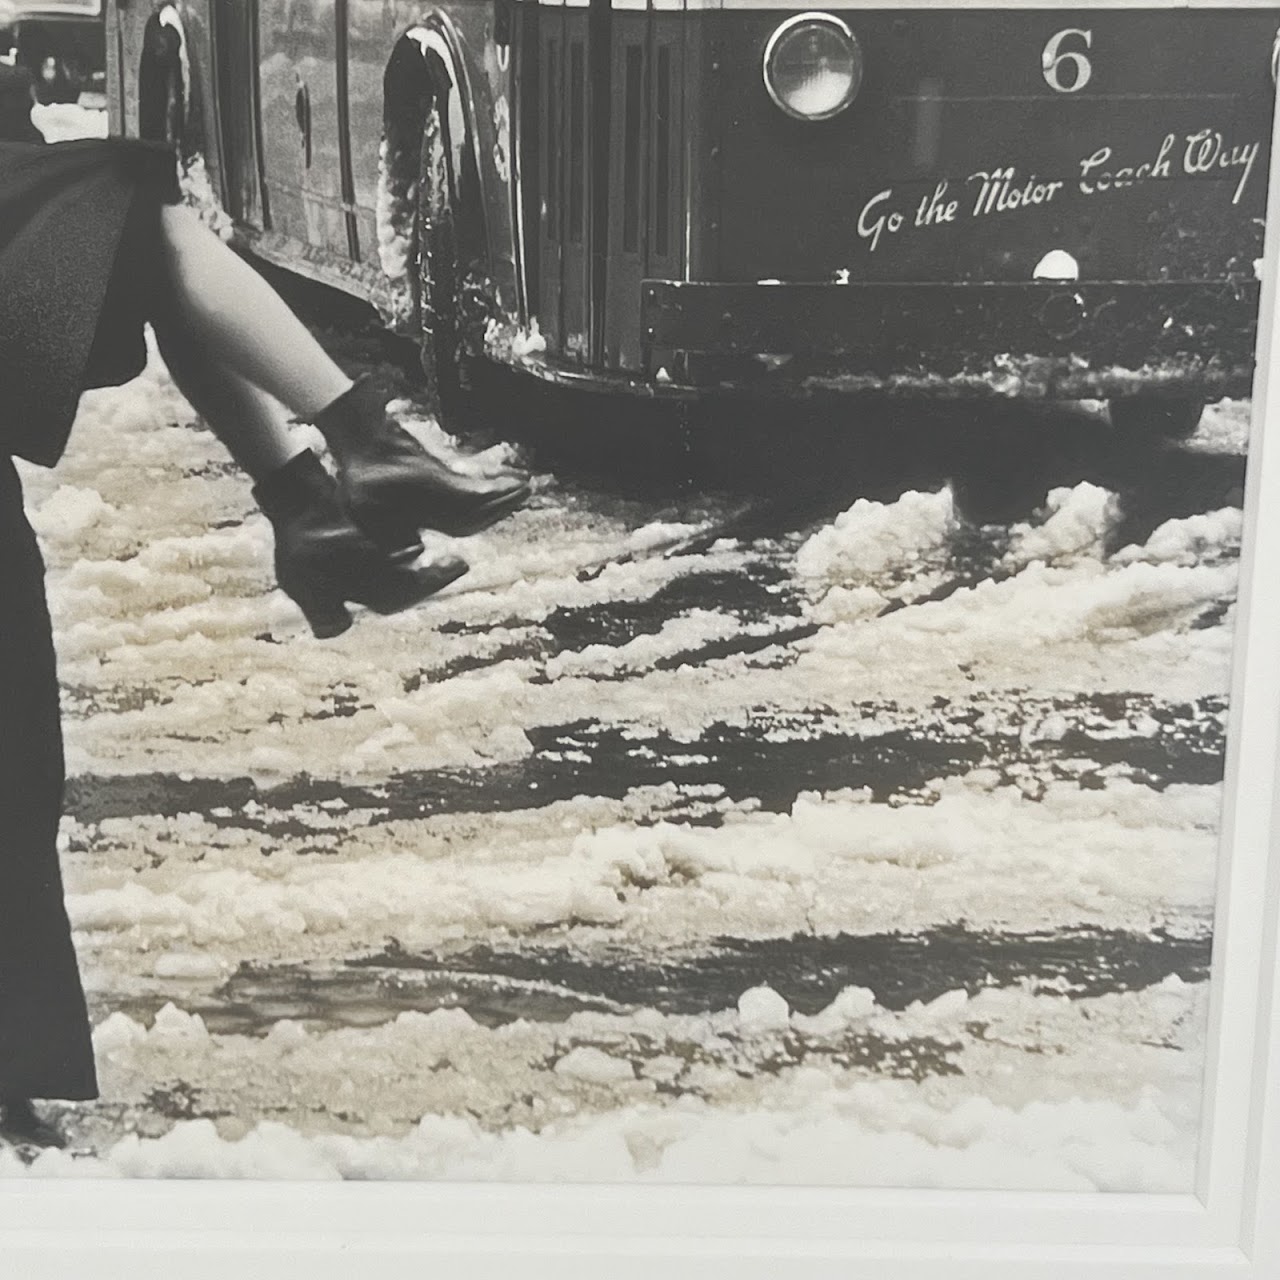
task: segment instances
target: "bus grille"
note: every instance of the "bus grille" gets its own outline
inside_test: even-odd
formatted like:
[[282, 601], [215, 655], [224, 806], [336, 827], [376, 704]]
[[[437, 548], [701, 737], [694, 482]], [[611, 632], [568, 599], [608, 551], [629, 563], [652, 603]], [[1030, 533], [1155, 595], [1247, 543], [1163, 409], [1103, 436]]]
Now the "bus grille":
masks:
[[[653, 12], [613, 10], [607, 26], [591, 25], [587, 8], [548, 6], [538, 12], [540, 61], [537, 71], [538, 159], [540, 249], [533, 306], [552, 355], [563, 358], [601, 360], [610, 368], [639, 368], [641, 354], [636, 303], [642, 278], [680, 278], [684, 272], [684, 197], [682, 103], [684, 43], [680, 25], [656, 23]], [[592, 140], [599, 129], [607, 129], [607, 148]], [[594, 42], [608, 33], [607, 49]]]
[[613, 299], [605, 326], [605, 358], [612, 367], [639, 368], [640, 352], [637, 328], [628, 322], [628, 300], [637, 296], [641, 280], [647, 277], [680, 278], [684, 271], [682, 223], [683, 176], [681, 162], [680, 81], [683, 47], [678, 38], [679, 29], [654, 25], [651, 15], [614, 11], [616, 28], [613, 66], [615, 115], [611, 125], [608, 295]]
[[621, 85], [613, 100], [622, 104], [620, 127], [621, 159], [621, 234], [618, 246], [624, 254], [642, 254], [645, 259], [666, 259], [672, 252], [672, 227], [678, 213], [673, 206], [678, 184], [673, 143], [675, 113], [672, 46], [668, 43], [647, 45], [632, 41], [623, 45], [619, 61]]

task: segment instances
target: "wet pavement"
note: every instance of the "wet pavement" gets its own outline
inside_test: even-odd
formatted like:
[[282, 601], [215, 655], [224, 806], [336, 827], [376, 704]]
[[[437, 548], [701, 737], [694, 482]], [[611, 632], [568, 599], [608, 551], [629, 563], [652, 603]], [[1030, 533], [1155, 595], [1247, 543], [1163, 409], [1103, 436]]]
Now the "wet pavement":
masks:
[[[403, 1012], [461, 1008], [483, 1026], [499, 1026], [521, 1019], [557, 1023], [585, 1010], [623, 1014], [650, 1007], [670, 1014], [709, 1014], [733, 1009], [743, 990], [767, 984], [801, 1014], [816, 1015], [849, 986], [870, 990], [881, 1008], [898, 1011], [960, 989], [972, 994], [988, 988], [1019, 985], [1074, 998], [1145, 989], [1174, 975], [1184, 982], [1204, 982], [1208, 977], [1210, 938], [1085, 929], [1019, 934], [973, 931], [956, 925], [917, 935], [803, 936], [781, 939], [712, 939], [706, 948], [656, 957], [645, 951], [605, 946], [582, 950], [530, 942], [504, 950], [486, 946], [447, 954], [410, 954], [396, 948], [333, 966], [245, 967], [205, 999], [188, 1005], [214, 1034], [262, 1035], [283, 1018], [318, 1027], [377, 1025]], [[134, 1017], [153, 1017], [166, 997], [130, 1000], [124, 1007]]]

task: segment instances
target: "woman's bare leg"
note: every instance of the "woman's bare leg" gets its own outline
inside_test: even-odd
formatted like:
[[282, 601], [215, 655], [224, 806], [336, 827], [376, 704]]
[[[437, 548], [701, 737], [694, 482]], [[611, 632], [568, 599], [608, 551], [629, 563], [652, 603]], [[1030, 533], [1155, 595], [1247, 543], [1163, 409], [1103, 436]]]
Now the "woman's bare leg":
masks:
[[167, 367], [179, 389], [225, 445], [238, 465], [256, 482], [265, 478], [300, 451], [289, 430], [291, 416], [287, 406], [212, 358], [192, 335], [176, 325], [157, 326], [158, 345]]
[[275, 291], [184, 207], [161, 208], [160, 239], [166, 278], [152, 318], [164, 357], [179, 386], [249, 473], [259, 481], [293, 457], [288, 428], [289, 414], [317, 425], [336, 458], [344, 501], [354, 521], [395, 559], [421, 551], [417, 530], [427, 526], [462, 535], [488, 526], [526, 501], [529, 485], [519, 477], [477, 479], [459, 476], [428, 455], [421, 445], [385, 416], [385, 397], [368, 383], [353, 399], [353, 381], [333, 362]]
[[[161, 239], [169, 289], [165, 304], [153, 323], [163, 345], [183, 348], [229, 370], [261, 389], [300, 419], [312, 418], [352, 387], [352, 380], [334, 363], [291, 309], [259, 274], [204, 226], [189, 208], [165, 205], [160, 212]], [[199, 362], [181, 358], [181, 364], [191, 367]], [[210, 421], [218, 428], [220, 422], [210, 413]]]

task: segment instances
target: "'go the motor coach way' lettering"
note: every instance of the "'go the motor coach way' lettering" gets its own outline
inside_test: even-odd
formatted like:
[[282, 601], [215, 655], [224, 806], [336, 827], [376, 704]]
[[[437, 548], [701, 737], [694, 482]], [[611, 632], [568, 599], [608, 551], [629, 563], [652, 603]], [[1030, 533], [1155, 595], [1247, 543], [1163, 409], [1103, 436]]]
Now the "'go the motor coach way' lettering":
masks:
[[[979, 218], [1052, 203], [1068, 185], [1064, 180], [1044, 181], [1034, 174], [1023, 176], [1011, 165], [976, 171], [953, 189], [951, 178], [939, 179], [932, 193], [921, 198], [911, 211], [892, 208], [893, 187], [885, 188], [866, 201], [857, 219], [857, 233], [875, 252], [886, 234], [894, 235], [906, 228], [926, 229], [956, 222], [958, 217]], [[1104, 145], [1079, 161], [1076, 188], [1086, 198], [1117, 191], [1152, 180], [1169, 179], [1176, 175], [1192, 177], [1239, 172], [1231, 203], [1240, 203], [1260, 151], [1260, 142], [1229, 145], [1219, 131], [1207, 128], [1189, 135], [1166, 134], [1154, 156], [1138, 164], [1113, 165], [1113, 148]]]
[[[1206, 128], [1183, 138], [1181, 154], [1177, 157], [1183, 175], [1193, 176], [1237, 169], [1241, 172], [1232, 199], [1238, 205], [1250, 177], [1260, 149], [1258, 141], [1229, 147], [1220, 132]], [[1104, 192], [1112, 188], [1121, 189], [1152, 178], [1169, 178], [1179, 141], [1176, 135], [1168, 133], [1162, 142], [1155, 160], [1134, 166], [1120, 166], [1112, 170], [1105, 168], [1113, 158], [1111, 148], [1103, 146], [1081, 162], [1080, 191], [1087, 195]]]

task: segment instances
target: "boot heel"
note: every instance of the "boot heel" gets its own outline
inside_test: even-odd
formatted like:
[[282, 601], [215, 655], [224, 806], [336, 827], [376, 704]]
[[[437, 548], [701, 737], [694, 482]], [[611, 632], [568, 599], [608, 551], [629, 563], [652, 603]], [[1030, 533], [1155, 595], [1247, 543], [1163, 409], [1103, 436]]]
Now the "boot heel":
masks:
[[[329, 639], [347, 631], [353, 621], [347, 602], [361, 604], [383, 614], [397, 613], [413, 607], [466, 571], [466, 563], [448, 555], [419, 566], [393, 563], [368, 532], [358, 526], [348, 504], [344, 506], [336, 485], [315, 454], [305, 450], [261, 480], [254, 488], [255, 497], [271, 522], [276, 536], [275, 564], [277, 584], [295, 601], [317, 639]], [[375, 528], [395, 544], [400, 556], [419, 554], [415, 529], [406, 536], [402, 517], [399, 523], [375, 520]]]
[[289, 588], [288, 593], [299, 607], [308, 625], [317, 639], [330, 639], [342, 634], [353, 625], [352, 615], [342, 600], [309, 586]]
[[376, 504], [352, 507], [350, 511], [352, 520], [378, 547], [392, 564], [402, 564], [416, 559], [424, 550], [417, 528], [403, 517]]

